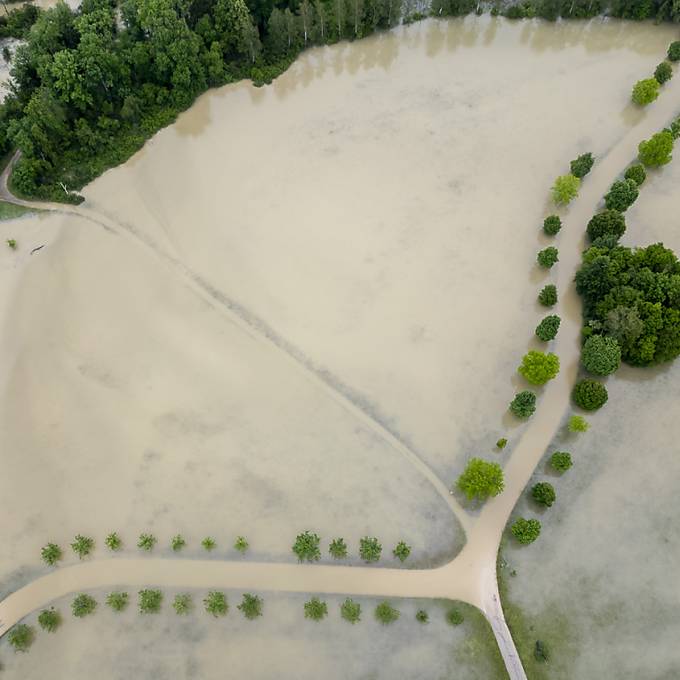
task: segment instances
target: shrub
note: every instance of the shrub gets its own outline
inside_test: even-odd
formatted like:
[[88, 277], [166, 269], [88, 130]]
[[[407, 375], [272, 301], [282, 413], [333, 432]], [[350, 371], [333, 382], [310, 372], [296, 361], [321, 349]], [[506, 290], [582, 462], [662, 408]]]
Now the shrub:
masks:
[[144, 533], [140, 535], [137, 545], [137, 547], [143, 550], [148, 552], [152, 550], [156, 543], [157, 539], [153, 535]]
[[9, 643], [15, 651], [26, 652], [32, 644], [35, 638], [34, 629], [26, 624], [18, 624], [13, 627], [8, 634], [8, 641]]
[[573, 464], [570, 452], [561, 452], [557, 451], [552, 454], [550, 460], [550, 464], [556, 471], [560, 472], [564, 472], [571, 468]]
[[301, 562], [306, 560], [310, 562], [317, 561], [320, 559], [320, 547], [319, 549], [320, 539], [319, 535], [306, 531], [297, 536], [294, 545], [292, 546], [292, 550], [297, 556], [299, 561]]
[[422, 624], [427, 624], [429, 621], [429, 617], [428, 613], [424, 610], [423, 611], [422, 609], [417, 611], [415, 617], [418, 622]]
[[544, 642], [540, 640], [536, 640], [533, 653], [536, 660], [540, 662], [546, 662], [549, 660], [549, 656], [547, 648]]
[[668, 59], [672, 62], [680, 61], [680, 41], [676, 41], [671, 43], [668, 49]]
[[556, 235], [560, 230], [562, 225], [560, 217], [556, 215], [551, 215], [546, 217], [543, 224], [543, 229], [544, 233], [550, 236]]
[[38, 617], [38, 622], [41, 628], [47, 632], [55, 632], [61, 623], [61, 614], [52, 607], [41, 611]]
[[621, 357], [621, 350], [619, 345], [615, 339], [600, 335], [592, 335], [586, 339], [581, 352], [581, 360], [583, 365], [587, 371], [593, 374], [603, 376], [608, 375], [616, 371], [620, 365]]
[[160, 612], [163, 598], [162, 591], [155, 589], [143, 589], [138, 592], [139, 599], [138, 600], [139, 611], [144, 614], [151, 613], [156, 613]]
[[535, 333], [539, 339], [546, 342], [554, 339], [559, 329], [561, 321], [560, 317], [557, 315], [548, 315], [543, 319], [535, 329]]
[[571, 161], [570, 166], [571, 174], [579, 179], [583, 178], [589, 173], [593, 166], [594, 160], [592, 153], [588, 152], [579, 156], [576, 160]]
[[15, 239], [11, 238], [6, 240], [6, 242], [9, 248], [13, 250], [16, 250], [17, 246], [17, 242]]
[[360, 539], [359, 553], [361, 558], [367, 562], [379, 561], [381, 555], [382, 547], [377, 538], [367, 536]]
[[403, 563], [409, 556], [411, 551], [411, 547], [407, 545], [404, 541], [400, 541], [395, 547], [393, 552], [394, 557], [398, 559]]
[[249, 548], [249, 544], [245, 537], [239, 535], [236, 539], [233, 547], [243, 555]]
[[659, 82], [654, 78], [639, 80], [635, 85], [632, 91], [632, 101], [639, 106], [646, 106], [658, 98], [659, 94]]
[[558, 299], [556, 286], [553, 284], [548, 284], [539, 292], [538, 300], [543, 306], [550, 307], [554, 306], [557, 302]]
[[552, 506], [556, 499], [556, 494], [553, 486], [547, 482], [539, 482], [532, 487], [531, 494], [534, 501], [547, 507]]
[[333, 558], [338, 559], [343, 559], [347, 557], [347, 546], [343, 538], [335, 538], [330, 544], [329, 548], [329, 552]]
[[361, 608], [360, 604], [355, 602], [348, 597], [342, 604], [340, 608], [341, 612], [341, 617], [352, 624], [358, 623], [361, 617]]
[[192, 601], [191, 595], [187, 593], [182, 593], [176, 595], [173, 601], [172, 605], [177, 615], [185, 615], [189, 613], [193, 606]]
[[670, 128], [664, 130], [671, 134], [673, 140], [677, 140], [680, 136], [680, 117], [670, 124]]
[[455, 608], [450, 608], [446, 614], [446, 621], [451, 625], [456, 626], [462, 624], [464, 620], [464, 616], [459, 610]]
[[62, 550], [57, 544], [49, 543], [41, 549], [41, 556], [43, 560], [47, 565], [52, 566], [56, 564], [56, 562], [62, 559]]
[[641, 141], [638, 147], [639, 158], [643, 165], [647, 167], [656, 167], [664, 165], [672, 161], [673, 140], [673, 134], [669, 131], [665, 130], [654, 135], [648, 140]]
[[122, 545], [122, 540], [116, 532], [113, 532], [108, 535], [105, 540], [105, 544], [109, 549], [113, 551], [117, 551], [121, 549]]
[[606, 387], [601, 383], [597, 381], [589, 379], [583, 379], [576, 384], [572, 392], [572, 398], [575, 404], [581, 408], [590, 411], [596, 410], [600, 408], [607, 402], [608, 396]]
[[558, 249], [554, 247], [550, 246], [538, 252], [537, 257], [537, 261], [539, 265], [543, 268], [550, 269], [558, 260]]
[[628, 167], [623, 176], [627, 179], [633, 180], [638, 186], [642, 185], [646, 179], [646, 173], [645, 169], [643, 165], [638, 163]]
[[541, 529], [541, 525], [539, 521], [535, 519], [518, 518], [511, 527], [511, 532], [518, 542], [522, 544], [529, 544], [535, 541], [539, 537]]
[[74, 617], [81, 618], [90, 615], [96, 610], [97, 604], [96, 600], [92, 597], [86, 594], [81, 593], [75, 597], [71, 604], [72, 613]]
[[673, 70], [671, 64], [667, 61], [662, 61], [656, 68], [654, 73], [654, 77], [661, 86], [671, 79], [673, 75]]
[[400, 612], [391, 606], [387, 601], [383, 601], [376, 606], [375, 612], [375, 616], [378, 621], [384, 625], [392, 623], [398, 619], [400, 615]]
[[525, 390], [516, 394], [511, 402], [509, 407], [512, 413], [517, 417], [523, 419], [529, 418], [536, 411], [536, 395], [529, 390]]
[[503, 450], [506, 446], [508, 442], [507, 438], [500, 438], [496, 443], [496, 447], [501, 450]]
[[529, 382], [536, 385], [543, 385], [558, 374], [560, 365], [558, 357], [553, 353], [545, 353], [531, 349], [523, 358], [522, 363], [518, 368], [518, 372]]
[[215, 540], [211, 537], [207, 537], [202, 540], [201, 544], [205, 550], [209, 552], [215, 549], [217, 545]]
[[319, 621], [326, 617], [328, 612], [326, 602], [321, 601], [318, 597], [313, 597], [309, 601], [304, 603], [304, 617], [315, 621]]
[[553, 201], [558, 205], [565, 205], [572, 201], [578, 194], [580, 186], [580, 179], [571, 174], [567, 174], [557, 178], [551, 190]]
[[608, 193], [604, 197], [606, 208], [612, 210], [616, 210], [620, 212], [625, 212], [635, 201], [638, 197], [639, 193], [638, 187], [635, 181], [630, 179], [616, 180], [612, 185]]
[[260, 597], [249, 593], [244, 593], [241, 604], [238, 605], [238, 608], [248, 620], [253, 620], [262, 615], [262, 608], [263, 602]]
[[589, 423], [582, 416], [578, 415], [572, 415], [568, 422], [568, 428], [570, 432], [578, 433], [582, 433], [586, 432], [589, 428]]
[[219, 591], [210, 591], [204, 599], [203, 602], [206, 612], [213, 615], [214, 617], [225, 616], [228, 611], [228, 604], [227, 599], [224, 593]]
[[186, 545], [186, 540], [179, 534], [174, 536], [171, 540], [171, 547], [173, 551], [178, 552], [183, 549]]
[[592, 217], [587, 226], [587, 233], [591, 241], [606, 236], [614, 236], [617, 240], [622, 236], [626, 229], [625, 217], [621, 212], [611, 209], [606, 209]]
[[94, 540], [90, 537], [88, 537], [78, 534], [71, 544], [73, 551], [82, 559], [90, 554], [94, 548]]
[[120, 612], [126, 609], [129, 601], [128, 592], [112, 592], [107, 595], [106, 603], [110, 608], [116, 612]]
[[475, 498], [479, 498], [484, 500], [491, 496], [496, 496], [502, 492], [504, 487], [503, 472], [499, 464], [493, 462], [489, 462], [478, 458], [472, 458], [468, 463], [464, 472], [462, 473], [457, 481], [458, 488], [464, 493], [468, 500]]

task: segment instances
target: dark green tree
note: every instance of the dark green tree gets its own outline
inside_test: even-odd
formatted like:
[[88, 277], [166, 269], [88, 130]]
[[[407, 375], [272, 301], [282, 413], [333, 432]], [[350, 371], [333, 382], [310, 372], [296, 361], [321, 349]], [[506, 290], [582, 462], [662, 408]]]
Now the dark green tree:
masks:
[[615, 210], [620, 212], [624, 212], [637, 200], [639, 193], [638, 186], [634, 180], [630, 179], [616, 180], [612, 185], [608, 193], [604, 197], [606, 208], [611, 210]]
[[662, 61], [656, 68], [654, 73], [654, 77], [659, 84], [662, 85], [669, 81], [673, 75], [673, 69], [671, 65], [668, 61]]
[[511, 402], [509, 407], [512, 413], [517, 417], [523, 419], [529, 418], [536, 411], [536, 394], [528, 390], [524, 390], [516, 394]]
[[378, 621], [384, 625], [387, 625], [396, 621], [400, 615], [399, 611], [391, 606], [388, 601], [383, 601], [376, 606], [375, 612], [375, 616]]
[[560, 472], [564, 472], [573, 466], [571, 454], [567, 452], [561, 452], [557, 451], [552, 454], [550, 460], [550, 464], [556, 471]]
[[571, 174], [580, 179], [584, 178], [589, 173], [593, 166], [594, 160], [592, 153], [588, 152], [579, 156], [579, 157], [571, 162], [570, 166]]
[[549, 315], [544, 317], [535, 330], [535, 333], [539, 339], [546, 342], [552, 340], [557, 334], [561, 321], [560, 317], [557, 315]]
[[352, 599], [348, 598], [341, 604], [341, 615], [343, 619], [353, 624], [357, 623], [361, 617], [361, 608], [360, 604], [355, 602]]
[[41, 556], [44, 562], [50, 566], [54, 566], [58, 561], [62, 559], [62, 550], [57, 544], [53, 543], [49, 543], [41, 549]]
[[583, 379], [576, 383], [572, 392], [572, 398], [575, 404], [581, 408], [590, 411], [596, 410], [600, 408], [606, 403], [608, 396], [606, 387], [601, 383], [597, 381], [589, 379]]
[[32, 644], [35, 638], [35, 633], [33, 628], [26, 624], [17, 624], [8, 632], [8, 641], [10, 645], [15, 651], [24, 652], [28, 651]]
[[511, 528], [511, 532], [518, 542], [522, 544], [529, 544], [535, 541], [539, 537], [541, 529], [541, 525], [539, 521], [535, 519], [518, 518], [513, 524]]
[[213, 615], [215, 617], [225, 616], [228, 611], [228, 604], [227, 599], [224, 593], [219, 591], [210, 591], [204, 599], [203, 602], [206, 612]]
[[361, 559], [367, 562], [374, 562], [379, 560], [382, 552], [382, 546], [376, 537], [370, 537], [366, 536], [360, 539], [360, 543], [359, 552]]
[[310, 600], [304, 603], [304, 617], [315, 621], [319, 621], [327, 616], [328, 611], [326, 602], [321, 601], [318, 597], [312, 597]]
[[643, 165], [638, 163], [627, 168], [623, 176], [627, 179], [633, 180], [639, 187], [643, 184], [646, 179], [646, 173], [645, 169]]
[[243, 593], [242, 602], [238, 606], [239, 609], [248, 620], [253, 620], [262, 615], [262, 608], [263, 602], [260, 597], [249, 593]]
[[191, 595], [187, 593], [181, 593], [176, 595], [173, 601], [172, 606], [175, 611], [177, 615], [183, 616], [188, 614], [191, 610], [193, 606]]
[[49, 609], [42, 610], [38, 616], [38, 622], [41, 628], [47, 632], [55, 632], [60, 625], [62, 620], [59, 611], [55, 610], [53, 606]]
[[321, 555], [320, 550], [320, 538], [317, 534], [306, 531], [297, 536], [295, 542], [292, 547], [292, 551], [296, 554], [300, 562], [305, 561], [313, 562], [319, 560]]
[[581, 352], [581, 360], [584, 367], [587, 371], [593, 374], [603, 376], [608, 375], [616, 371], [620, 365], [621, 357], [621, 350], [617, 342], [613, 338], [599, 335], [593, 335], [586, 340]]
[[546, 217], [543, 224], [543, 229], [544, 233], [550, 236], [556, 235], [560, 230], [562, 225], [560, 217], [556, 215], [551, 215]]
[[534, 501], [547, 507], [552, 506], [556, 499], [556, 495], [554, 487], [549, 482], [539, 482], [532, 487], [531, 491], [531, 495]]
[[550, 307], [554, 306], [557, 302], [558, 299], [556, 286], [553, 284], [547, 284], [540, 292], [538, 298], [539, 301], [543, 306]]
[[138, 592], [138, 604], [140, 613], [144, 614], [155, 613], [159, 613], [162, 605], [163, 598], [162, 591], [155, 589], [143, 589]]
[[89, 595], [81, 593], [77, 595], [71, 603], [71, 607], [73, 616], [80, 618], [93, 614], [97, 607], [97, 603], [95, 599]]
[[393, 554], [395, 558], [399, 559], [402, 563], [408, 558], [411, 552], [411, 547], [403, 541], [399, 541], [393, 550]]
[[336, 559], [343, 559], [347, 557], [347, 546], [343, 538], [336, 538], [330, 543], [329, 550], [329, 554]]
[[537, 255], [537, 261], [539, 265], [543, 268], [550, 269], [558, 260], [558, 249], [554, 247], [550, 246], [540, 251]]
[[668, 58], [671, 62], [675, 62], [680, 61], [680, 41], [675, 41], [670, 44], [668, 50], [667, 55], [668, 53]]
[[614, 236], [617, 241], [623, 234], [626, 228], [625, 218], [623, 214], [617, 210], [611, 209], [606, 209], [592, 217], [587, 226], [587, 233], [591, 241], [606, 236]]
[[112, 592], [107, 595], [106, 603], [110, 608], [116, 612], [120, 612], [126, 609], [128, 605], [129, 599], [127, 592]]

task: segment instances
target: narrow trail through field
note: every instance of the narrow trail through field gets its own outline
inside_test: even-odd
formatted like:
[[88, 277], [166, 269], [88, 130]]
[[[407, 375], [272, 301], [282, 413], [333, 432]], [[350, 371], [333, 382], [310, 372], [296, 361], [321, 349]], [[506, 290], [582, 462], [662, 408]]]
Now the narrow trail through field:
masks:
[[506, 491], [486, 504], [475, 519], [449, 494], [446, 485], [402, 440], [370, 412], [344, 385], [315, 365], [261, 320], [240, 306], [132, 226], [119, 223], [86, 207], [26, 201], [13, 197], [7, 185], [11, 162], [0, 178], [0, 198], [16, 205], [79, 215], [115, 233], [129, 236], [137, 245], [142, 245], [183, 276], [189, 286], [212, 306], [228, 314], [229, 318], [247, 333], [271, 346], [324, 387], [326, 392], [402, 454], [434, 485], [466, 532], [467, 541], [462, 551], [449, 563], [436, 569], [394, 569], [341, 566], [140, 558], [96, 560], [58, 569], [24, 586], [0, 602], [0, 636], [30, 612], [74, 591], [101, 587], [154, 585], [169, 587], [221, 588], [397, 597], [451, 598], [467, 602], [482, 609], [492, 628], [511, 680], [527, 680], [504, 617], [497, 588], [496, 557], [502, 534], [512, 510], [544, 452], [559, 429], [570, 406], [570, 393], [578, 370], [581, 315], [573, 280], [583, 246], [584, 228], [613, 180], [636, 155], [638, 143], [669, 123], [677, 112], [676, 102], [680, 100], [680, 77], [666, 84], [663, 95], [610, 151], [597, 162], [565, 219], [557, 244], [560, 254], [556, 282], [561, 297], [557, 310], [563, 321], [553, 349], [561, 359], [561, 372], [542, 392], [538, 408], [505, 467]]

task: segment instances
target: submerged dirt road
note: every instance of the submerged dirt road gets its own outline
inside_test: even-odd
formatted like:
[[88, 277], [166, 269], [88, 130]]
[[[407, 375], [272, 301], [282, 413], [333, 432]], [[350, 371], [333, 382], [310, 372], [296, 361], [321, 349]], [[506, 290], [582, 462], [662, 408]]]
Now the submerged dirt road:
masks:
[[680, 79], [667, 84], [661, 98], [646, 111], [644, 117], [599, 161], [584, 183], [581, 195], [571, 206], [559, 238], [560, 261], [557, 276], [562, 324], [554, 349], [561, 359], [561, 374], [544, 389], [536, 413], [505, 466], [506, 489], [500, 496], [488, 502], [475, 520], [448, 492], [445, 483], [411, 450], [348, 398], [338, 387], [327, 382], [320, 371], [302, 360], [276, 332], [237, 304], [129, 224], [119, 224], [85, 206], [39, 203], [17, 199], [7, 190], [8, 167], [0, 180], [0, 198], [20, 205], [78, 215], [102, 227], [128, 237], [132, 243], [160, 259], [216, 310], [229, 315], [245, 333], [262, 340], [273, 350], [323, 384], [330, 395], [398, 450], [434, 485], [466, 532], [467, 542], [460, 554], [446, 566], [429, 570], [416, 570], [168, 559], [115, 559], [94, 561], [60, 569], [21, 588], [0, 603], [0, 635], [32, 611], [61, 596], [82, 589], [120, 585], [138, 586], [152, 584], [169, 587], [211, 587], [403, 597], [449, 598], [462, 600], [481, 608], [491, 625], [511, 679], [520, 680], [526, 677], [503, 616], [496, 580], [496, 557], [502, 533], [513, 508], [537, 464], [568, 411], [571, 388], [577, 372], [579, 359], [580, 307], [572, 282], [582, 248], [585, 225], [613, 180], [636, 155], [638, 141], [654, 134], [678, 114], [676, 102], [680, 100]]

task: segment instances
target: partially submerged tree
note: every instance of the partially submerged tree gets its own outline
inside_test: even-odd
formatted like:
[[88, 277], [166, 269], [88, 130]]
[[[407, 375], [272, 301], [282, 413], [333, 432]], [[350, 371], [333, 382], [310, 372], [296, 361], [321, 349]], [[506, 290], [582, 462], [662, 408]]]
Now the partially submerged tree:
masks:
[[583, 379], [576, 383], [572, 392], [572, 398], [575, 404], [585, 410], [592, 411], [600, 408], [608, 401], [608, 395], [606, 387], [600, 382], [590, 379]]
[[581, 360], [584, 367], [590, 373], [601, 376], [606, 376], [616, 371], [619, 367], [621, 360], [621, 350], [619, 345], [615, 339], [607, 336], [597, 335], [593, 335], [588, 337], [581, 350]]
[[400, 612], [391, 606], [389, 602], [383, 601], [376, 606], [375, 612], [375, 616], [378, 621], [384, 625], [387, 625], [396, 621], [400, 617]]
[[341, 605], [340, 609], [342, 618], [350, 623], [355, 624], [361, 619], [361, 605], [350, 598], [347, 598]]
[[411, 547], [403, 541], [399, 541], [393, 550], [393, 554], [395, 558], [399, 559], [402, 563], [408, 558], [411, 552]]
[[513, 524], [511, 528], [511, 532], [518, 542], [522, 544], [529, 544], [535, 541], [539, 537], [541, 529], [541, 525], [539, 521], [535, 519], [518, 518]]
[[558, 249], [554, 247], [550, 246], [540, 251], [537, 255], [537, 261], [539, 265], [543, 268], [550, 269], [558, 260]]
[[88, 594], [81, 593], [77, 595], [71, 603], [71, 607], [73, 616], [80, 618], [93, 614], [97, 606], [96, 600]]
[[193, 606], [192, 598], [190, 594], [186, 593], [181, 593], [176, 595], [173, 601], [172, 605], [177, 615], [183, 616], [189, 613]]
[[641, 141], [638, 147], [639, 158], [643, 165], [649, 167], [656, 167], [664, 165], [668, 163], [672, 160], [673, 141], [673, 136], [671, 132], [665, 130], [655, 134], [648, 140]]
[[122, 547], [122, 540], [116, 532], [111, 532], [113, 533], [108, 534], [105, 540], [105, 545], [112, 551], [119, 551]]
[[380, 543], [376, 537], [371, 537], [365, 536], [360, 539], [360, 543], [359, 552], [361, 559], [367, 562], [374, 562], [379, 560], [381, 555], [382, 547]]
[[210, 537], [207, 537], [202, 540], [201, 544], [204, 549], [209, 552], [216, 548], [217, 544], [214, 538]]
[[427, 624], [429, 621], [429, 617], [428, 613], [424, 610], [423, 611], [422, 609], [417, 611], [415, 617], [418, 622], [422, 624]]
[[573, 466], [571, 455], [569, 452], [561, 452], [557, 451], [552, 454], [550, 461], [551, 466], [558, 472], [565, 472]]
[[615, 210], [620, 212], [624, 212], [637, 200], [639, 193], [638, 185], [634, 180], [630, 179], [616, 180], [610, 188], [609, 192], [604, 197], [606, 208], [611, 210]]
[[550, 307], [554, 306], [557, 302], [558, 299], [556, 286], [553, 284], [548, 284], [539, 292], [538, 300], [543, 306]]
[[659, 82], [654, 78], [639, 80], [634, 86], [631, 97], [634, 103], [640, 106], [645, 106], [651, 103], [657, 99], [659, 95]]
[[553, 353], [545, 353], [535, 350], [531, 350], [524, 356], [521, 364], [518, 368], [518, 372], [530, 383], [536, 385], [542, 385], [552, 379], [558, 374], [560, 365], [558, 357]]
[[298, 535], [292, 547], [292, 551], [297, 555], [299, 562], [306, 561], [313, 562], [319, 560], [321, 555], [320, 550], [320, 537], [316, 534], [309, 531], [305, 531]]
[[560, 217], [556, 215], [551, 215], [546, 217], [543, 224], [543, 230], [546, 235], [553, 236], [557, 234], [560, 230], [562, 225]]
[[32, 644], [35, 638], [35, 634], [33, 628], [26, 624], [17, 624], [8, 632], [8, 641], [10, 645], [15, 651], [24, 652], [28, 651]]
[[238, 536], [234, 544], [234, 548], [242, 554], [245, 554], [249, 547], [249, 544], [245, 537], [241, 536]]
[[56, 631], [60, 625], [62, 620], [59, 611], [55, 610], [53, 606], [49, 609], [42, 610], [38, 616], [38, 623], [42, 629], [49, 633]]
[[62, 559], [62, 550], [57, 544], [53, 543], [49, 543], [41, 549], [41, 556], [43, 560], [46, 564], [50, 566], [54, 566], [58, 561]]
[[633, 180], [639, 187], [643, 184], [646, 179], [646, 172], [644, 166], [640, 163], [636, 163], [627, 168], [624, 174], [624, 178]]
[[460, 476], [457, 482], [458, 488], [464, 493], [468, 500], [476, 498], [483, 500], [501, 493], [504, 487], [503, 472], [501, 467], [498, 463], [486, 461], [478, 458], [472, 458], [468, 463], [464, 471]]
[[671, 79], [673, 75], [673, 69], [671, 64], [667, 61], [662, 61], [656, 68], [654, 73], [654, 77], [661, 86]]
[[589, 428], [589, 423], [582, 416], [578, 415], [572, 415], [568, 422], [568, 431], [575, 433], [585, 433]]
[[464, 615], [455, 607], [448, 610], [446, 614], [446, 621], [451, 625], [456, 626], [462, 624], [464, 620]]
[[347, 557], [347, 547], [346, 543], [342, 537], [334, 539], [329, 546], [329, 552], [331, 556], [335, 559], [343, 559]]
[[523, 419], [529, 418], [536, 411], [536, 394], [529, 390], [523, 390], [515, 395], [509, 406], [510, 411], [517, 417]]
[[238, 606], [239, 609], [247, 619], [252, 620], [262, 615], [262, 606], [263, 602], [261, 598], [255, 595], [248, 593], [244, 593], [242, 601]]
[[227, 599], [224, 593], [219, 591], [210, 591], [203, 601], [206, 612], [211, 614], [216, 617], [225, 616], [228, 611], [228, 604]]
[[552, 314], [543, 318], [536, 328], [535, 331], [536, 336], [541, 340], [545, 342], [549, 341], [555, 338], [559, 329], [561, 321], [561, 318], [557, 315]]
[[625, 217], [620, 211], [612, 209], [605, 209], [605, 210], [593, 216], [589, 222], [586, 229], [588, 235], [591, 241], [606, 236], [614, 236], [616, 241], [622, 236], [626, 229]]
[[565, 205], [572, 201], [578, 194], [580, 186], [580, 179], [571, 174], [567, 174], [557, 178], [551, 190], [553, 201], [558, 205]]
[[547, 507], [552, 506], [556, 499], [556, 495], [554, 487], [549, 482], [538, 482], [531, 488], [531, 494], [534, 501]]
[[78, 534], [71, 544], [73, 551], [78, 555], [79, 559], [82, 559], [90, 554], [94, 548], [94, 539]]
[[183, 549], [186, 545], [186, 540], [179, 534], [174, 536], [171, 540], [171, 547], [173, 551], [178, 552]]
[[315, 621], [319, 621], [327, 616], [328, 610], [326, 602], [321, 601], [318, 597], [312, 597], [310, 600], [304, 603], [304, 617]]
[[571, 174], [580, 179], [584, 178], [591, 170], [594, 164], [594, 159], [592, 153], [588, 152], [579, 156], [576, 160], [571, 161], [570, 166]]
[[151, 534], [145, 533], [141, 533], [137, 545], [140, 549], [148, 552], [153, 549], [157, 541], [156, 537]]
[[127, 592], [115, 591], [108, 594], [106, 599], [106, 603], [112, 610], [116, 612], [120, 612], [126, 609], [128, 605], [129, 601], [129, 597]]
[[160, 612], [163, 598], [162, 591], [155, 589], [143, 589], [138, 592], [139, 599], [138, 600], [139, 611], [143, 614], [156, 613]]

